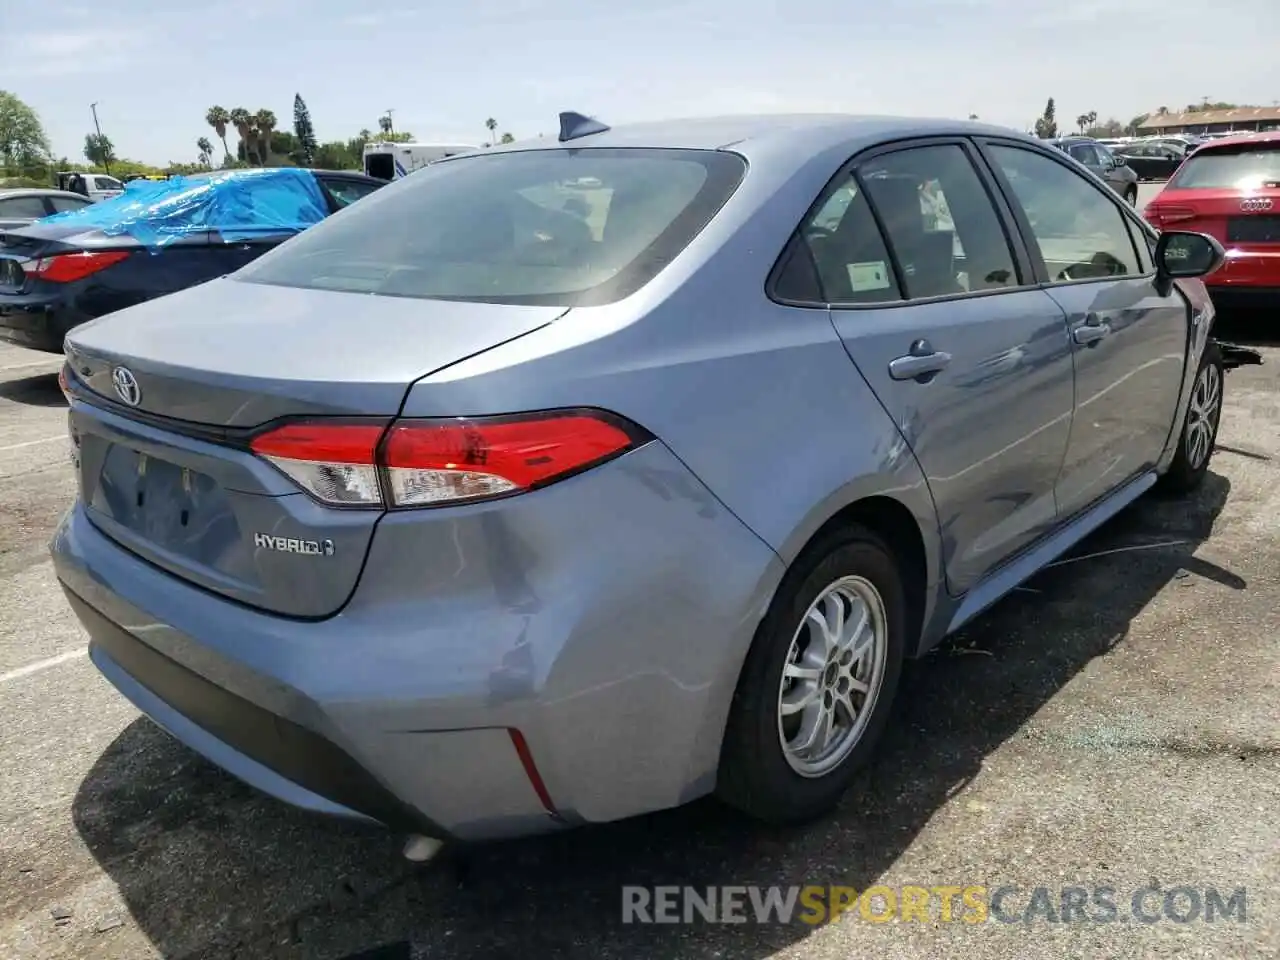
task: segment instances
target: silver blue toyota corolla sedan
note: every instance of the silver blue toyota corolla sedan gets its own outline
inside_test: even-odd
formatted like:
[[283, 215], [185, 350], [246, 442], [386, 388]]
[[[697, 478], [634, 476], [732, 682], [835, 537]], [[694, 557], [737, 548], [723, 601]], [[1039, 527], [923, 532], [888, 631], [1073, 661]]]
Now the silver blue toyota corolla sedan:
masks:
[[288, 802], [440, 840], [507, 837], [667, 808], [711, 792], [769, 822], [803, 821], [832, 808], [884, 733], [902, 668], [1154, 486], [1186, 492], [1206, 475], [1221, 412], [1223, 363], [1201, 277], [1220, 266], [1223, 248], [1200, 234], [1152, 231], [1111, 189], [1050, 145], [980, 123], [832, 116], [736, 117], [618, 128], [566, 113], [559, 136], [445, 160], [385, 188], [227, 277], [96, 320], [70, 334], [62, 377], [81, 492], [51, 544], [58, 574], [105, 678], [172, 735], [240, 778]]

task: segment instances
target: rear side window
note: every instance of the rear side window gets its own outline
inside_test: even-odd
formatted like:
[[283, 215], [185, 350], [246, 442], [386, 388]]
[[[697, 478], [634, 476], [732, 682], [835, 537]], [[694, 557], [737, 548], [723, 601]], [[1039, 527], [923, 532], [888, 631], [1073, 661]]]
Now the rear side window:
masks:
[[1280, 186], [1280, 143], [1264, 146], [1255, 144], [1232, 148], [1218, 148], [1197, 153], [1186, 160], [1167, 186], [1180, 189], [1237, 189], [1246, 190]]
[[121, 183], [110, 178], [100, 176], [95, 178], [96, 189], [105, 191], [122, 190], [123, 188]]
[[529, 151], [472, 156], [434, 164], [376, 192], [338, 217], [318, 225], [237, 272], [237, 279], [270, 284], [420, 298], [572, 306], [614, 302], [642, 287], [687, 246], [735, 190], [747, 168], [740, 156], [720, 151], [597, 148]]
[[39, 196], [21, 196], [5, 199], [0, 199], [0, 217], [23, 219], [27, 218], [36, 219], [42, 218], [48, 215], [43, 198]]
[[322, 178], [322, 182], [333, 197], [338, 208], [344, 208], [378, 189], [380, 185], [347, 179], [331, 178]]
[[[801, 230], [797, 243], [806, 246], [825, 300], [836, 305], [861, 305], [899, 301], [902, 297], [887, 246], [865, 195], [851, 177], [834, 189]], [[797, 267], [789, 262], [774, 291], [785, 298], [800, 299], [786, 285], [798, 282]]]

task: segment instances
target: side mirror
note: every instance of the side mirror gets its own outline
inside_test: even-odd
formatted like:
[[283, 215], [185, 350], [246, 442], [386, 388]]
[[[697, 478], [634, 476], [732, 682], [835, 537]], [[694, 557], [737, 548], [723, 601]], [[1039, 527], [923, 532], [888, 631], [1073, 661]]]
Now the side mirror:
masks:
[[1155, 249], [1154, 258], [1158, 276], [1171, 279], [1203, 277], [1217, 270], [1225, 260], [1225, 250], [1217, 240], [1205, 234], [1179, 231], [1165, 231], [1160, 234]]

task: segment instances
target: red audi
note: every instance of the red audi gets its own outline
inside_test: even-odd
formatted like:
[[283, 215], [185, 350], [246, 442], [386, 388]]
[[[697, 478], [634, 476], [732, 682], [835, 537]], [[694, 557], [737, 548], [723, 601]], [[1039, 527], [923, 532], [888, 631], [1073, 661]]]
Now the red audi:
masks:
[[1222, 243], [1228, 254], [1222, 267], [1204, 279], [1218, 309], [1240, 307], [1280, 307], [1280, 131], [1237, 136], [1204, 143], [1183, 162], [1160, 193], [1147, 206], [1143, 215], [1158, 229], [1188, 230], [1210, 234]]

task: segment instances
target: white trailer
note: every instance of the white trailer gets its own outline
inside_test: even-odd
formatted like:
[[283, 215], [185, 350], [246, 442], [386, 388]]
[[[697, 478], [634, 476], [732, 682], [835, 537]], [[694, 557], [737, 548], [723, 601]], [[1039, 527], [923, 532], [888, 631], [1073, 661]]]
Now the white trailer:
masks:
[[475, 151], [481, 148], [474, 145], [410, 142], [404, 143], [370, 142], [364, 146], [363, 167], [366, 175], [385, 180], [398, 179], [432, 162], [448, 157]]

